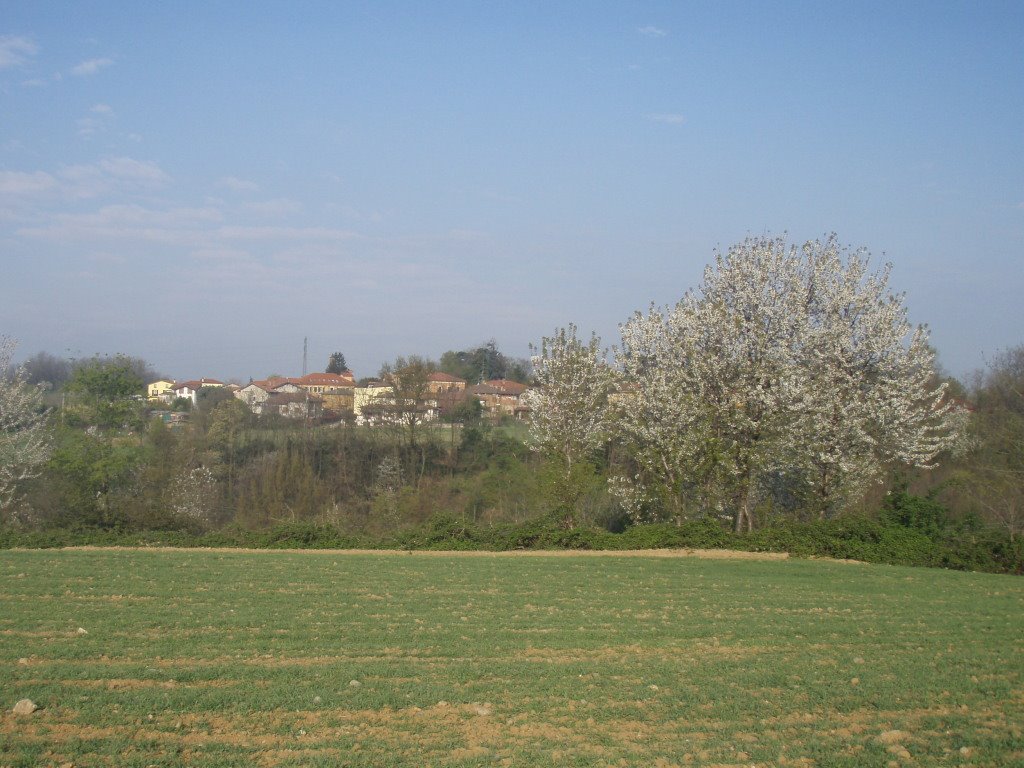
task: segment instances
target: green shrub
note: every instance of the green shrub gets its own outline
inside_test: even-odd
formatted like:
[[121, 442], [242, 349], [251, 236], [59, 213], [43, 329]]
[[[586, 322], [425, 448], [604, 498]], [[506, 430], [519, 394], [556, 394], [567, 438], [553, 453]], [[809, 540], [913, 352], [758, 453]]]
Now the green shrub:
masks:
[[950, 516], [946, 507], [933, 498], [916, 496], [902, 490], [890, 494], [886, 497], [879, 515], [881, 521], [902, 527], [916, 529], [932, 537], [937, 536], [950, 527]]
[[351, 537], [345, 535], [332, 526], [301, 522], [278, 524], [260, 537], [262, 546], [271, 549], [344, 549], [357, 547], [359, 543]]
[[420, 526], [404, 529], [386, 538], [361, 539], [345, 534], [333, 526], [301, 522], [286, 523], [261, 532], [232, 527], [205, 533], [186, 530], [130, 530], [126, 528], [78, 527], [32, 529], [0, 528], [0, 547], [48, 548], [85, 545], [112, 546], [245, 547], [279, 549], [394, 548], [424, 550], [635, 550], [659, 548], [714, 548], [789, 553], [798, 557], [827, 557], [889, 564], [1014, 573], [1024, 573], [1024, 542], [1011, 540], [1004, 532], [969, 521], [954, 524], [936, 501], [903, 495], [889, 502], [878, 519], [855, 515], [806, 523], [782, 519], [750, 534], [734, 534], [723, 522], [708, 517], [676, 525], [665, 523], [630, 526], [618, 534], [593, 525], [565, 529], [564, 520], [554, 513], [538, 515], [520, 523], [500, 523], [489, 527], [450, 513], [436, 513]]
[[482, 543], [479, 531], [473, 523], [446, 513], [439, 513], [431, 517], [425, 525], [399, 536], [396, 542], [404, 549], [452, 550], [487, 549]]

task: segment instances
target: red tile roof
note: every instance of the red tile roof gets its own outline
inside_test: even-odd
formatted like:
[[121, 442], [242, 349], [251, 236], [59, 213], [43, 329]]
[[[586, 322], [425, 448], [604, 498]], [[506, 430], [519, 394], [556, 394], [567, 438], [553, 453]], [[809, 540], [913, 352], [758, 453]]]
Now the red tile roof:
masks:
[[526, 391], [528, 387], [521, 383], [505, 379], [496, 379], [492, 380], [488, 380], [486, 384], [500, 391], [501, 394], [519, 395]]
[[321, 373], [310, 373], [294, 381], [300, 385], [333, 386], [349, 387], [354, 386], [354, 380], [350, 371], [346, 371], [347, 375], [343, 374]]
[[432, 382], [455, 383], [465, 383], [465, 380], [455, 376], [442, 372], [434, 372], [428, 375], [427, 380]]
[[254, 380], [250, 383], [268, 391], [276, 387], [286, 383], [299, 384], [299, 379], [292, 377], [273, 377], [262, 380]]
[[210, 378], [203, 378], [199, 380], [191, 380], [179, 383], [174, 388], [175, 391], [186, 388], [197, 390], [204, 385], [208, 385], [223, 386], [223, 382]]

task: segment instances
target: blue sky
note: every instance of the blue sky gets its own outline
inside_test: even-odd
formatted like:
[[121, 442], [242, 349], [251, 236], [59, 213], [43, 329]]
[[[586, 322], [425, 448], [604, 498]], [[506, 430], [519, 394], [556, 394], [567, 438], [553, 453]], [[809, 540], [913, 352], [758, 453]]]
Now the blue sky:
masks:
[[893, 287], [906, 293], [913, 321], [928, 323], [945, 367], [962, 376], [1001, 349], [1024, 342], [1024, 4], [1018, 3], [573, 3], [32, 3], [0, 1], [0, 332], [20, 339], [22, 356], [41, 350], [72, 356], [122, 352], [142, 356], [171, 376], [240, 378], [301, 371], [303, 337], [309, 336], [310, 369], [322, 369], [331, 351], [342, 350], [358, 377], [400, 354], [438, 355], [495, 338], [506, 354], [527, 355], [529, 343], [570, 322], [617, 342], [617, 325], [637, 309], [674, 302], [698, 281], [713, 253], [752, 234], [788, 232], [794, 242], [838, 232], [841, 240], [894, 264]]

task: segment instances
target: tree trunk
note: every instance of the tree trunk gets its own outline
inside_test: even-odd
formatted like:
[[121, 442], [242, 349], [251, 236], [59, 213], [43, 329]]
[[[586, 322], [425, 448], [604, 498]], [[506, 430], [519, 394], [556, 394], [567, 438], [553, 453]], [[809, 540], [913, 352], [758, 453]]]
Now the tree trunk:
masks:
[[743, 496], [742, 502], [738, 507], [734, 517], [734, 532], [739, 533], [743, 532], [745, 527], [747, 532], [753, 531], [753, 516], [752, 512], [755, 499], [755, 484], [753, 479], [752, 472], [748, 471], [746, 479], [746, 486]]

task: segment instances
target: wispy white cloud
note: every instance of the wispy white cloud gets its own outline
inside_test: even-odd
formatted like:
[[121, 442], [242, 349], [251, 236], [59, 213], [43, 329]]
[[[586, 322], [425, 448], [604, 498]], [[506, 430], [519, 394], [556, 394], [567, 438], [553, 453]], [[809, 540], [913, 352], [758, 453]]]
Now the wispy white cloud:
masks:
[[656, 122], [675, 125], [680, 125], [686, 123], [686, 118], [684, 115], [676, 113], [656, 113], [652, 114], [648, 114], [647, 119]]
[[4, 69], [22, 66], [33, 56], [37, 53], [38, 48], [34, 41], [26, 37], [6, 35], [0, 37], [0, 69]]
[[325, 205], [325, 210], [329, 213], [353, 222], [363, 223], [378, 224], [382, 223], [385, 219], [384, 214], [378, 211], [372, 210], [363, 210], [347, 204], [329, 203]]
[[89, 114], [77, 120], [78, 130], [79, 135], [87, 137], [95, 134], [105, 129], [113, 118], [113, 110], [108, 104], [99, 103], [90, 108]]
[[20, 236], [65, 243], [76, 242], [126, 241], [183, 245], [197, 247], [210, 240], [210, 234], [223, 218], [219, 210], [208, 208], [175, 207], [164, 210], [149, 209], [135, 204], [106, 205], [95, 212], [79, 214], [56, 214], [46, 225], [26, 227], [17, 230]]
[[114, 61], [109, 58], [94, 58], [82, 62], [72, 68], [71, 73], [77, 76], [90, 76], [95, 74], [102, 69], [113, 65]]
[[659, 38], [667, 36], [668, 32], [665, 30], [653, 25], [648, 25], [637, 28], [637, 32], [645, 37], [654, 38]]
[[278, 217], [285, 216], [297, 213], [302, 210], [302, 205], [297, 201], [283, 198], [270, 200], [247, 203], [242, 206], [243, 210], [260, 216], [271, 217]]
[[9, 171], [0, 171], [0, 195], [9, 195], [13, 197], [19, 197], [36, 195], [54, 189], [58, 186], [58, 180], [50, 174], [42, 171], [31, 172]]
[[0, 171], [0, 195], [18, 198], [18, 203], [27, 203], [30, 199], [47, 196], [69, 199], [89, 199], [116, 192], [137, 192], [141, 190], [158, 188], [169, 180], [169, 176], [153, 161], [142, 161], [127, 157], [105, 158], [94, 163], [65, 166], [55, 172], [39, 171]]
[[257, 191], [260, 189], [259, 185], [252, 181], [246, 180], [231, 176], [221, 178], [218, 182], [219, 186], [238, 192], [248, 192]]
[[169, 180], [169, 176], [153, 161], [142, 161], [127, 157], [105, 158], [95, 163], [62, 167], [58, 174], [62, 182], [62, 192], [68, 197], [83, 199], [91, 198], [117, 192], [132, 192], [159, 187]]
[[250, 252], [240, 249], [223, 247], [219, 248], [215, 247], [206, 247], [192, 251], [190, 255], [194, 259], [202, 261], [231, 262], [237, 262], [248, 261], [252, 258]]
[[[192, 207], [147, 208], [136, 204], [112, 204], [87, 213], [59, 213], [47, 215], [45, 223], [23, 226], [17, 230], [18, 236], [61, 243], [135, 242], [182, 246], [205, 258], [212, 258], [213, 254], [221, 254], [221, 261], [230, 253], [242, 253], [249, 247], [275, 250], [319, 244], [325, 246], [367, 240], [355, 231], [319, 226], [303, 227], [259, 225], [251, 226], [226, 221], [224, 211], [214, 206]], [[16, 179], [24, 187], [32, 180]], [[37, 179], [36, 184], [45, 185], [47, 179]]]
[[281, 240], [288, 240], [299, 241], [303, 240], [344, 241], [359, 239], [360, 235], [353, 231], [327, 227], [241, 226], [226, 226], [218, 229], [218, 235], [225, 240], [254, 240], [258, 241]]
[[169, 179], [168, 175], [161, 169], [157, 163], [150, 161], [141, 161], [126, 157], [104, 159], [97, 163], [97, 167], [114, 178], [129, 181], [157, 184], [165, 182]]

